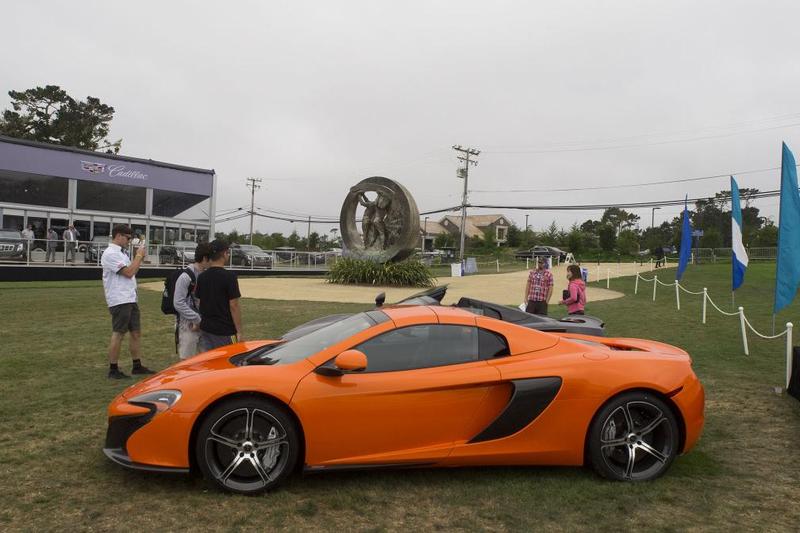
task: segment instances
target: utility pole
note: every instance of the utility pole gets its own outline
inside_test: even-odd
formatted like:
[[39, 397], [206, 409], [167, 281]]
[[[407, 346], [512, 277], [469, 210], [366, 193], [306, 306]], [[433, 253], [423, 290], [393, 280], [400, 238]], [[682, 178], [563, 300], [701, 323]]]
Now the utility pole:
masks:
[[660, 209], [660, 207], [653, 207], [651, 211], [651, 230], [654, 226], [654, 214], [655, 210]]
[[260, 184], [263, 180], [260, 178], [247, 178], [247, 187], [251, 189], [251, 198], [250, 221], [250, 229], [249, 244], [252, 245], [253, 243], [254, 221], [254, 199], [255, 191], [261, 188]]
[[307, 235], [307, 248], [309, 252], [311, 249], [310, 237], [311, 229], [311, 218], [310, 214], [308, 218]]
[[460, 229], [460, 247], [459, 258], [463, 263], [464, 257], [466, 220], [466, 213], [468, 189], [468, 173], [470, 165], [476, 166], [478, 162], [469, 158], [472, 156], [478, 157], [480, 151], [476, 149], [462, 147], [461, 145], [455, 145], [451, 148], [464, 155], [457, 156], [458, 160], [464, 163], [464, 167], [457, 170], [457, 177], [462, 178], [464, 182], [462, 201], [462, 209]]
[[529, 216], [529, 214], [526, 214], [525, 217], [525, 230], [527, 233], [529, 226], [528, 222]]

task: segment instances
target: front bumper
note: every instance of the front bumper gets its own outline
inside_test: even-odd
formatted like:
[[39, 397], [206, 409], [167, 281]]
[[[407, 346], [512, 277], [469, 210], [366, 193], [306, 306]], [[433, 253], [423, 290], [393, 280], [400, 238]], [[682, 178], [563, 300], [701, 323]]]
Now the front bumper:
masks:
[[124, 449], [116, 448], [103, 448], [104, 454], [112, 461], [117, 464], [129, 469], [143, 471], [167, 473], [176, 473], [183, 474], [191, 472], [189, 468], [173, 467], [168, 467], [138, 463], [131, 460]]
[[129, 469], [159, 472], [189, 473], [188, 442], [192, 424], [192, 416], [167, 410], [159, 413], [153, 405], [141, 403], [130, 404], [121, 395], [110, 405], [107, 434], [103, 452], [112, 461]]

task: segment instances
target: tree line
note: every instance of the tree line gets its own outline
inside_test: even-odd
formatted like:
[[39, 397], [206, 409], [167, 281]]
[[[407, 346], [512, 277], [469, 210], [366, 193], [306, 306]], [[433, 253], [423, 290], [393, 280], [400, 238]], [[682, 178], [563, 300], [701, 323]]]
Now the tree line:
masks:
[[[599, 220], [589, 219], [580, 224], [575, 223], [567, 229], [558, 226], [555, 221], [541, 231], [522, 229], [515, 225], [508, 228], [507, 241], [498, 247], [493, 230], [487, 230], [482, 238], [470, 238], [465, 241], [466, 250], [471, 253], [502, 253], [502, 248], [527, 249], [538, 245], [554, 246], [576, 254], [615, 254], [631, 256], [647, 250], [653, 251], [659, 247], [679, 247], [681, 238], [682, 214], [653, 227], [640, 228], [640, 216], [613, 206], [605, 210]], [[692, 229], [704, 231], [697, 244], [703, 248], [731, 248], [731, 206], [730, 191], [719, 191], [713, 198], [698, 200], [689, 212]], [[740, 189], [740, 195], [742, 200], [743, 242], [748, 247], [777, 247], [777, 226], [769, 218], [760, 216], [760, 210], [751, 204], [753, 197], [759, 189]], [[438, 235], [433, 242], [436, 248], [459, 247], [459, 235]]]

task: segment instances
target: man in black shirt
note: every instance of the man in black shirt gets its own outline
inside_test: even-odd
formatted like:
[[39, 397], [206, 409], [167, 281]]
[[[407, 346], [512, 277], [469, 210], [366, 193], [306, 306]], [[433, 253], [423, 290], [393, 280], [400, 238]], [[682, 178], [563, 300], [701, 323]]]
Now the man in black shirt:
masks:
[[222, 346], [243, 341], [239, 298], [241, 297], [236, 274], [225, 269], [224, 265], [228, 263], [230, 258], [230, 253], [228, 244], [221, 240], [215, 240], [210, 243], [212, 253], [208, 268], [198, 277], [195, 295], [199, 298], [199, 309], [201, 317], [200, 331], [200, 347], [203, 352]]

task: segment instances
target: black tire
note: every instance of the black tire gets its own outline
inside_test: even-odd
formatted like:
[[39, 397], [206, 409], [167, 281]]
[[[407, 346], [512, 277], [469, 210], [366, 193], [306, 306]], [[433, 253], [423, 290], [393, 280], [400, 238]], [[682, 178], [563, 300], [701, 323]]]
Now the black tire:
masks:
[[589, 453], [593, 468], [602, 476], [612, 480], [629, 481], [645, 481], [654, 479], [664, 474], [677, 455], [679, 443], [679, 434], [678, 423], [672, 410], [655, 394], [644, 392], [632, 392], [619, 395], [607, 403], [597, 414], [590, 428], [589, 441]]
[[[264, 398], [254, 396], [234, 398], [215, 407], [203, 420], [198, 431], [195, 449], [197, 463], [206, 479], [215, 486], [225, 490], [243, 494], [256, 494], [278, 487], [292, 473], [300, 455], [301, 443], [298, 429], [292, 417], [282, 405]], [[247, 424], [252, 424], [248, 433]]]

